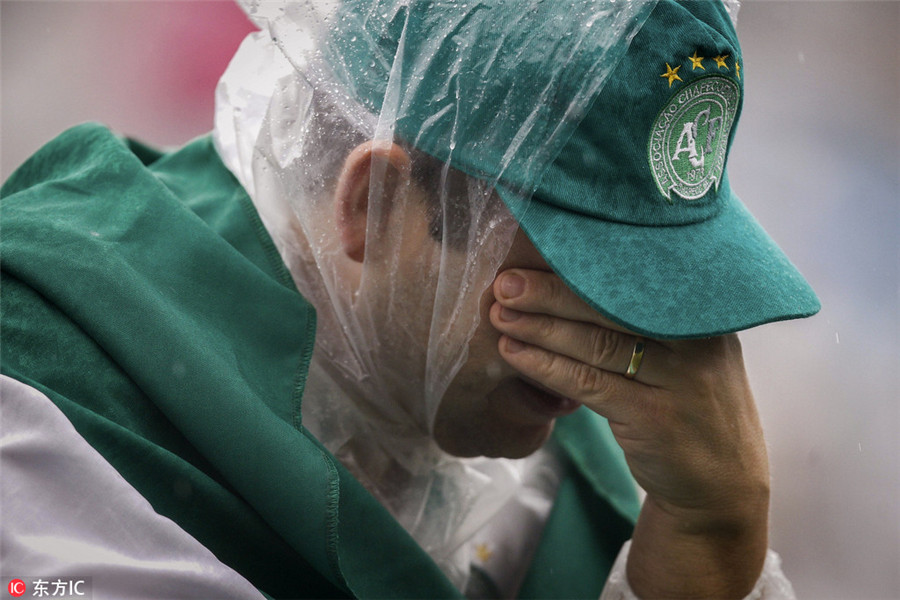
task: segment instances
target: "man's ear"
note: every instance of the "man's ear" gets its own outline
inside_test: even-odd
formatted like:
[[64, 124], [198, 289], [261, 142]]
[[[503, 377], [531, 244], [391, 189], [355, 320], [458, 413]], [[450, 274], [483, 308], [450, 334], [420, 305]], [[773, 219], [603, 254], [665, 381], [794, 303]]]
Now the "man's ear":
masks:
[[368, 206], [370, 198], [383, 198], [383, 208], [379, 218], [386, 219], [390, 213], [395, 196], [409, 185], [411, 162], [408, 153], [396, 144], [384, 141], [368, 141], [356, 147], [346, 158], [335, 189], [335, 200], [336, 220], [345, 254], [354, 261], [362, 263], [365, 255], [366, 235], [369, 215]]

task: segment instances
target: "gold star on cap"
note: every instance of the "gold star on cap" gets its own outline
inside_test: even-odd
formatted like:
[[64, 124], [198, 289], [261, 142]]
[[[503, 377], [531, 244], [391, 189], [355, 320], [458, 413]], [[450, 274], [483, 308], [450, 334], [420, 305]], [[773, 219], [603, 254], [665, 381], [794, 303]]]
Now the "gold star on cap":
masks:
[[670, 88], [674, 80], [683, 81], [678, 74], [678, 70], [682, 67], [679, 65], [673, 69], [668, 63], [666, 62], [667, 72], [659, 76], [663, 78], [668, 78], [668, 84]]
[[720, 55], [712, 59], [717, 63], [717, 67], [722, 68], [723, 66], [727, 70], [728, 68], [725, 61], [730, 55], [725, 54], [727, 55]]
[[735, 64], [736, 74], [739, 80], [741, 78], [740, 71], [741, 71], [741, 67], [739, 63], [736, 60]]
[[689, 59], [692, 63], [692, 71], [698, 68], [705, 70], [705, 68], [702, 64], [703, 57], [697, 57], [697, 51], [695, 51], [693, 56], [689, 57]]
[[488, 545], [484, 543], [479, 543], [481, 544], [476, 545], [475, 552], [477, 557], [482, 563], [486, 563], [491, 557], [493, 553], [488, 547]]

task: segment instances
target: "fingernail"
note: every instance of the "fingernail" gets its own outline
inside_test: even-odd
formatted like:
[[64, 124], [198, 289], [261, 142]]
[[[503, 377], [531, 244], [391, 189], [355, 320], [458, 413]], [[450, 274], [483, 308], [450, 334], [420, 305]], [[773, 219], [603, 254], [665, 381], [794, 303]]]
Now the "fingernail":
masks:
[[509, 299], [514, 298], [520, 295], [524, 292], [525, 283], [524, 278], [516, 274], [508, 274], [504, 275], [500, 285], [500, 289], [501, 293], [504, 297]]
[[506, 322], [513, 322], [517, 320], [521, 317], [522, 313], [505, 307], [502, 307], [499, 314], [500, 320]]
[[508, 338], [506, 345], [507, 352], [512, 354], [520, 352], [526, 348], [526, 345], [520, 341], [513, 338]]

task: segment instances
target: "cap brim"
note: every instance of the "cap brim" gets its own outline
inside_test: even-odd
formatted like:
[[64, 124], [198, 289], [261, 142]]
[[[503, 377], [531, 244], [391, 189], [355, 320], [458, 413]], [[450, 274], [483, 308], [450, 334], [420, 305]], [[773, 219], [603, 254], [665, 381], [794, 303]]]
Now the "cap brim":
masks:
[[526, 203], [505, 189], [497, 190], [543, 257], [564, 282], [604, 316], [638, 334], [661, 339], [680, 339], [716, 336], [754, 327], [769, 322], [806, 317], [818, 312], [820, 304], [809, 284], [733, 193], [723, 194], [720, 211], [712, 218], [693, 224], [663, 227], [639, 226], [607, 221], [548, 205], [536, 197]]

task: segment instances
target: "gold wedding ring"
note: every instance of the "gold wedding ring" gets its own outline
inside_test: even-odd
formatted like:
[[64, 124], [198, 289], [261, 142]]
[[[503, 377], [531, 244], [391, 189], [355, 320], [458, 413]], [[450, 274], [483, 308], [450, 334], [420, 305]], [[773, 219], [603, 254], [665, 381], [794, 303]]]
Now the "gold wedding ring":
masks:
[[635, 343], [630, 362], [624, 376], [630, 380], [635, 378], [640, 367], [644, 353], [644, 339], [640, 337], [636, 337]]

